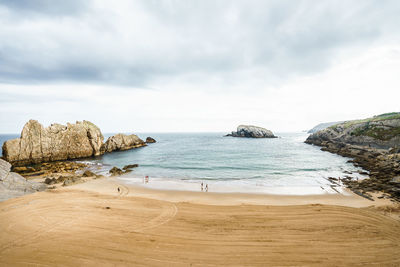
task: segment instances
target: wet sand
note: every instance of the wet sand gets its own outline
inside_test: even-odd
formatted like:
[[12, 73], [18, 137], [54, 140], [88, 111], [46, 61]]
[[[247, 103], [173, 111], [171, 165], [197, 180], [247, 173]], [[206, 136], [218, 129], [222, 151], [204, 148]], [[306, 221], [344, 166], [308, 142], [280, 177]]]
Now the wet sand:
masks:
[[17, 265], [52, 266], [56, 265], [77, 266], [129, 265], [156, 266], [213, 266], [217, 265], [246, 266], [400, 266], [400, 221], [385, 215], [372, 205], [386, 205], [391, 203], [386, 200], [373, 202], [354, 195], [280, 196], [273, 195], [227, 194], [154, 190], [121, 184], [118, 179], [105, 178], [51, 191], [32, 194], [0, 203], [0, 264], [4, 266]]

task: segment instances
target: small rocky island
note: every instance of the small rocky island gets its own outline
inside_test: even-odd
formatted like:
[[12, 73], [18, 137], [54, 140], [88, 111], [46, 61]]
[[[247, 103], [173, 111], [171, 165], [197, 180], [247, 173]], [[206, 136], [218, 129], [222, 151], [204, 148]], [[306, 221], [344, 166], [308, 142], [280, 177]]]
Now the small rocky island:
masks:
[[232, 131], [232, 133], [225, 135], [228, 136], [237, 137], [256, 138], [278, 138], [269, 130], [261, 127], [249, 125], [240, 125], [237, 127], [237, 131]]
[[321, 146], [322, 150], [353, 158], [352, 163], [369, 171], [369, 179], [365, 179], [361, 181], [356, 181], [350, 177], [346, 177], [342, 180], [352, 191], [358, 194], [371, 199], [369, 192], [382, 192], [386, 195], [400, 202], [400, 113], [387, 113], [361, 120], [348, 121], [333, 125], [325, 129], [312, 134], [308, 137], [305, 143]]

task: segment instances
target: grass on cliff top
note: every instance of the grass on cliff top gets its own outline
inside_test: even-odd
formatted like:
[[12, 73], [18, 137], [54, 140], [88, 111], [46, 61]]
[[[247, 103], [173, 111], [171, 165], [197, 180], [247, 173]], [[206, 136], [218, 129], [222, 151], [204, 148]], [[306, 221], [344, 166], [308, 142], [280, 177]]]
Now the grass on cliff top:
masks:
[[355, 124], [370, 122], [374, 122], [378, 121], [394, 119], [400, 119], [400, 112], [394, 112], [390, 113], [386, 113], [374, 116], [375, 117], [358, 120], [347, 121], [342, 123], [336, 124], [330, 127], [332, 129], [339, 125], [346, 129], [347, 128]]
[[400, 119], [400, 112], [394, 112], [390, 113], [387, 113], [375, 116], [370, 118], [359, 120], [348, 121], [331, 126], [330, 128], [337, 132], [342, 131], [337, 127], [340, 126], [345, 129], [356, 124], [360, 124], [359, 127], [355, 128], [351, 133], [352, 136], [368, 136], [378, 140], [387, 141], [397, 136], [400, 136], [400, 127], [392, 127], [387, 128], [387, 127], [383, 128], [377, 125], [371, 125], [370, 122], [374, 122], [393, 119]]
[[397, 136], [400, 136], [400, 127], [395, 127], [387, 129], [378, 127], [373, 125], [366, 124], [364, 127], [360, 127], [355, 129], [351, 134], [353, 136], [368, 136], [378, 140], [387, 141]]

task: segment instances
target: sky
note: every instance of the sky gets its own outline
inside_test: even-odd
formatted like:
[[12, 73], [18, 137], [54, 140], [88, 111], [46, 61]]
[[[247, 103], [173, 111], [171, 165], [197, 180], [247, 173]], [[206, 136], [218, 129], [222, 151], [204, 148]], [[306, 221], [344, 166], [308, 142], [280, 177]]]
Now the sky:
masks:
[[0, 0], [0, 133], [19, 133], [28, 119], [35, 119], [47, 126], [54, 122], [61, 123], [89, 120], [98, 125], [103, 133], [120, 132], [230, 132], [240, 124], [252, 124], [278, 132], [307, 130], [319, 123], [364, 118], [383, 113], [400, 111], [400, 1], [377, 0], [341, 1], [301, 1], [181, 0], [105, 1]]

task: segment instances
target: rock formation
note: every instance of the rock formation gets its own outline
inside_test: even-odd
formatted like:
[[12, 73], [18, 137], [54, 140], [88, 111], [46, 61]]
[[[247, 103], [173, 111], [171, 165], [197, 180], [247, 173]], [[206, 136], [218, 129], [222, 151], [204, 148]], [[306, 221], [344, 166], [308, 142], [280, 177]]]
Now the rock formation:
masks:
[[68, 123], [67, 126], [59, 124], [53, 124], [45, 129], [37, 120], [30, 120], [24, 125], [20, 138], [9, 140], [3, 144], [3, 157], [14, 166], [20, 166], [50, 161], [64, 160], [101, 155], [101, 147], [104, 139], [99, 128], [89, 121], [77, 122], [73, 124]]
[[276, 137], [271, 131], [264, 128], [250, 125], [239, 125], [236, 132], [233, 131], [231, 134], [227, 134], [226, 136], [239, 137], [260, 138], [276, 138]]
[[82, 158], [101, 155], [105, 153], [120, 150], [126, 150], [143, 146], [147, 146], [145, 142], [135, 135], [130, 135], [118, 134], [111, 137], [103, 144], [104, 138], [99, 128], [89, 121], [77, 122], [74, 124], [67, 123], [67, 125], [55, 124], [45, 128], [36, 120], [30, 120], [24, 126], [20, 138], [9, 140], [3, 143], [3, 157], [14, 166], [23, 166], [45, 162]]
[[0, 201], [6, 200], [6, 199], [38, 191], [42, 191], [46, 189], [46, 185], [39, 183], [28, 181], [25, 178], [18, 174], [10, 171], [11, 169], [11, 164], [4, 160], [0, 159]]
[[306, 143], [320, 145], [322, 142], [327, 141], [335, 143], [339, 143], [363, 146], [374, 147], [372, 148], [389, 149], [395, 147], [400, 147], [400, 115], [384, 116], [385, 114], [363, 120], [349, 121], [337, 124], [315, 133], [311, 135], [307, 138]]
[[104, 151], [107, 152], [127, 150], [134, 148], [145, 146], [146, 146], [146, 143], [141, 139], [137, 136], [133, 134], [131, 135], [119, 134], [114, 135], [108, 138], [104, 145]]
[[356, 165], [368, 170], [370, 174], [370, 178], [359, 182], [351, 179], [343, 179], [344, 183], [352, 190], [356, 193], [364, 196], [366, 192], [381, 191], [400, 201], [400, 183], [393, 182], [394, 178], [400, 175], [400, 113], [389, 113], [362, 120], [344, 122], [330, 127], [310, 135], [305, 142], [311, 144], [322, 146], [322, 150], [353, 158], [352, 162]]
[[155, 139], [151, 137], [147, 137], [146, 139], [146, 143], [156, 143], [156, 140]]

